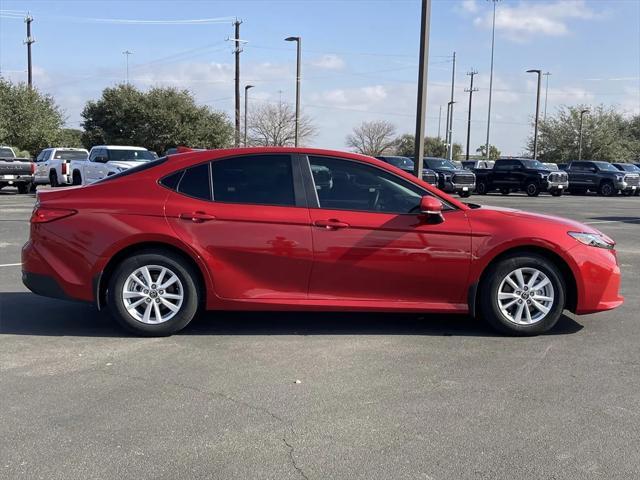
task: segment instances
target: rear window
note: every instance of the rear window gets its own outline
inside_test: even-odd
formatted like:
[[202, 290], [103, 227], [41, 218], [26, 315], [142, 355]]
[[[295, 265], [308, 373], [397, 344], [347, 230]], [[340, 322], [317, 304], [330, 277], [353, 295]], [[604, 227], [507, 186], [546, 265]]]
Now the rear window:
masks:
[[140, 161], [145, 162], [155, 160], [156, 158], [150, 151], [144, 150], [139, 150], [109, 149], [108, 152], [109, 161]]
[[14, 154], [12, 150], [8, 148], [0, 148], [0, 157], [8, 157], [13, 158], [14, 156]]
[[81, 151], [61, 151], [59, 150], [55, 152], [54, 159], [71, 160], [86, 160], [88, 157], [88, 153]]
[[209, 163], [206, 163], [185, 169], [181, 179], [178, 184], [177, 190], [178, 192], [188, 196], [203, 200], [211, 200], [212, 197], [211, 192], [210, 170]]

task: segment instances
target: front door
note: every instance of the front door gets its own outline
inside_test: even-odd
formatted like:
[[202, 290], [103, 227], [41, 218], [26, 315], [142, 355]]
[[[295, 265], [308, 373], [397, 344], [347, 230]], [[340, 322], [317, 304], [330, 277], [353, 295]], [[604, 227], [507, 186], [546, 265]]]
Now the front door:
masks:
[[314, 263], [309, 290], [309, 298], [324, 299], [412, 302], [462, 304], [466, 302], [467, 276], [469, 272], [471, 244], [469, 223], [464, 211], [445, 205], [444, 222], [437, 224], [428, 222], [418, 211], [419, 199], [428, 193], [419, 186], [374, 166], [346, 159], [310, 156], [309, 161], [317, 195], [318, 208], [310, 208], [314, 250]]
[[179, 237], [194, 248], [206, 262], [213, 278], [215, 291], [218, 296], [227, 299], [255, 300], [260, 299], [306, 299], [313, 255], [310, 220], [301, 186], [294, 183], [298, 170], [290, 155], [276, 154], [272, 155], [249, 155], [220, 159], [194, 166], [167, 178], [166, 186], [174, 190], [167, 199], [165, 209], [167, 219]]

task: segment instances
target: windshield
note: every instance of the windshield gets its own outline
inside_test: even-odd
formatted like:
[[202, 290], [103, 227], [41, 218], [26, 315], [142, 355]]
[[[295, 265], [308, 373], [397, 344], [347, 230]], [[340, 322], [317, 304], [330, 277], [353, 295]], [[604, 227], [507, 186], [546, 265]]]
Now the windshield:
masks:
[[109, 161], [138, 161], [145, 162], [150, 161], [156, 159], [150, 151], [144, 150], [109, 150]]
[[57, 150], [54, 156], [54, 159], [71, 160], [86, 160], [88, 157], [88, 152], [85, 151]]
[[385, 157], [388, 163], [396, 167], [403, 169], [414, 169], [414, 162], [410, 159], [406, 157], [395, 156], [393, 157]]
[[12, 150], [8, 148], [0, 148], [0, 157], [8, 157], [13, 158], [14, 156], [14, 154]]
[[522, 162], [525, 167], [525, 168], [532, 169], [538, 169], [547, 170], [547, 169], [542, 163], [537, 160], [535, 160], [523, 159]]
[[555, 171], [559, 170], [559, 168], [557, 164], [549, 163], [544, 163], [544, 165], [546, 169], [551, 171]]
[[437, 169], [454, 170], [456, 169], [455, 165], [450, 161], [446, 159], [432, 158], [424, 158], [425, 167], [430, 169], [437, 170]]
[[621, 169], [625, 171], [637, 173], [640, 172], [640, 168], [632, 164], [617, 164], [617, 166]]
[[598, 161], [594, 162], [593, 162], [600, 170], [605, 171], [611, 171], [615, 172], [619, 170], [616, 167], [611, 164], [607, 162], [603, 162]]

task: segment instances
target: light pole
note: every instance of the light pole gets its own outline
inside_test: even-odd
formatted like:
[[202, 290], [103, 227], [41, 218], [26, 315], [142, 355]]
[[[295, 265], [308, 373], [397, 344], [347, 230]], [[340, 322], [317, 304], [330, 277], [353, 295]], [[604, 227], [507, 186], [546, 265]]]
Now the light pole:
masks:
[[582, 109], [580, 113], [580, 118], [579, 139], [579, 143], [578, 160], [580, 161], [582, 158], [582, 153], [583, 131], [583, 118], [585, 113], [589, 113], [589, 109]]
[[486, 154], [487, 160], [489, 159], [490, 141], [490, 127], [491, 115], [492, 93], [494, 62], [495, 33], [496, 9], [496, 5], [499, 0], [490, 0], [493, 4], [492, 38], [491, 43], [491, 53], [490, 76], [489, 92], [488, 109], [487, 130], [486, 143]]
[[538, 147], [538, 129], [539, 113], [540, 105], [541, 83], [541, 79], [542, 71], [539, 69], [531, 69], [526, 71], [529, 73], [537, 73], [537, 86], [536, 109], [534, 127], [534, 133], [533, 156], [533, 160], [537, 159]]
[[126, 84], [129, 85], [129, 56], [134, 53], [128, 50], [126, 50], [121, 53], [126, 56]]
[[421, 21], [418, 76], [417, 101], [416, 110], [416, 123], [414, 141], [414, 173], [418, 178], [422, 178], [422, 174], [424, 151], [424, 138], [426, 122], [427, 90], [429, 43], [431, 0], [422, 0], [421, 5]]
[[299, 127], [300, 105], [300, 91], [301, 69], [301, 36], [293, 37], [294, 36], [285, 38], [285, 41], [295, 41], [297, 45], [297, 52], [296, 75], [296, 94], [295, 117], [295, 135], [294, 146], [297, 147], [299, 142]]
[[545, 97], [544, 105], [544, 109], [543, 118], [545, 122], [547, 118], [547, 111], [548, 93], [549, 81], [549, 77], [551, 74], [550, 72], [546, 72], [543, 74], [546, 78]]
[[248, 115], [247, 117], [248, 106], [247, 108], [248, 102], [248, 91], [249, 89], [255, 87], [252, 85], [246, 85], [244, 89], [245, 90], [244, 103], [244, 146], [247, 147], [247, 123]]

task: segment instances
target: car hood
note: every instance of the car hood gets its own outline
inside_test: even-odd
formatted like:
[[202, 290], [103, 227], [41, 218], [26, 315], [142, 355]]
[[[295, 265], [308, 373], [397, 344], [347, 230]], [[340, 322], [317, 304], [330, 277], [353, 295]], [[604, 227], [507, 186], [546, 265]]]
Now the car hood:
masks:
[[563, 226], [567, 228], [567, 231], [572, 231], [588, 233], [595, 233], [603, 235], [600, 231], [582, 223], [572, 220], [552, 215], [542, 214], [513, 209], [498, 207], [492, 207], [482, 206], [481, 208], [470, 211], [473, 212], [489, 212], [493, 212], [501, 214], [507, 217], [517, 217], [524, 220], [530, 220], [532, 223], [541, 221], [551, 223], [557, 226]]
[[110, 161], [106, 163], [110, 166], [111, 166], [128, 169], [139, 165], [143, 162], [137, 161]]

